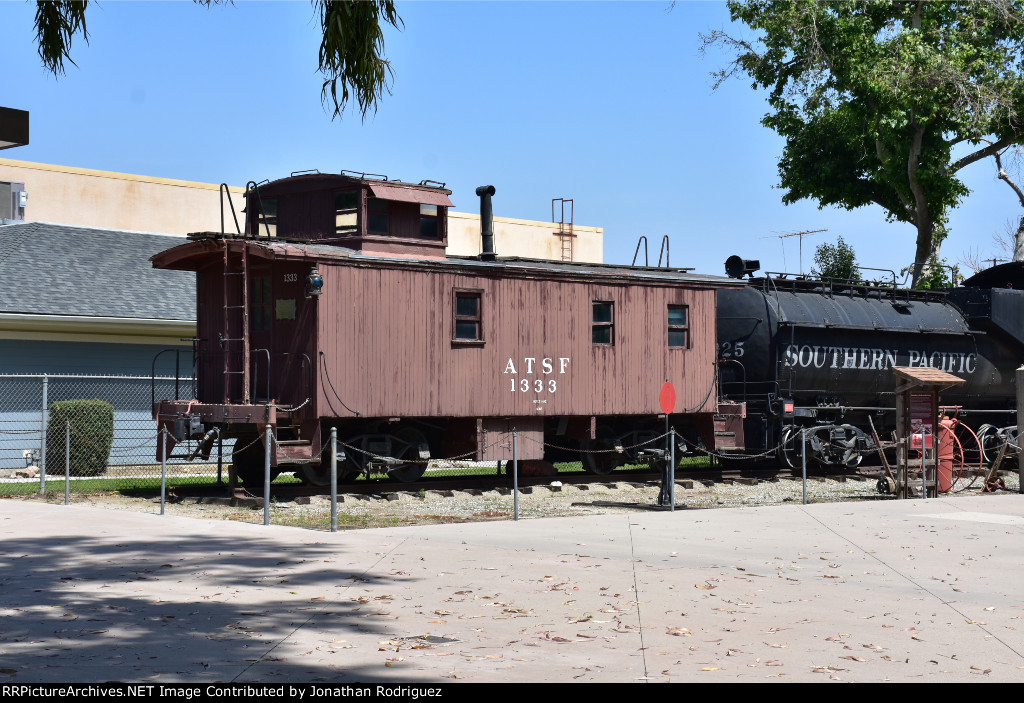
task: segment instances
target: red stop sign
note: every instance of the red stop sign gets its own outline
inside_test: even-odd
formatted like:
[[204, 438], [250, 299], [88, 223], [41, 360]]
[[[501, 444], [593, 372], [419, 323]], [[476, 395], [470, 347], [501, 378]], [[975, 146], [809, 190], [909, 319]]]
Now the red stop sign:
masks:
[[661, 410], [665, 414], [671, 414], [676, 404], [676, 393], [673, 384], [667, 381], [662, 386], [659, 395], [659, 402]]

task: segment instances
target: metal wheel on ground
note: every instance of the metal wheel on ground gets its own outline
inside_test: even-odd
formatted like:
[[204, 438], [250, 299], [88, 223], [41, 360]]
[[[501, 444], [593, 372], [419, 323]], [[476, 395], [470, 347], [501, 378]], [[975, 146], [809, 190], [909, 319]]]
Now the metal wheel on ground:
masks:
[[[297, 467], [294, 474], [306, 484], [319, 487], [330, 486], [330, 467], [329, 458], [318, 466], [309, 464]], [[337, 465], [337, 480], [339, 484], [352, 481], [355, 477], [355, 472], [345, 461]]]
[[[263, 485], [265, 478], [265, 446], [258, 435], [244, 435], [237, 438], [235, 444], [235, 449], [232, 454], [232, 463], [234, 467], [236, 476], [243, 485], [251, 489]], [[271, 466], [271, 481], [280, 474], [280, 468]]]
[[405, 462], [388, 468], [388, 474], [399, 481], [408, 483], [419, 480], [425, 472], [427, 467], [427, 459], [420, 459], [420, 447], [428, 444], [426, 438], [418, 429], [408, 427], [398, 430], [393, 436], [393, 458], [404, 461]]
[[802, 473], [802, 463], [800, 454], [801, 446], [800, 428], [791, 425], [783, 428], [780, 434], [779, 446], [777, 452], [778, 458], [781, 463], [792, 472], [797, 474]]
[[601, 426], [596, 429], [596, 440], [583, 440], [582, 445], [583, 453], [582, 460], [583, 468], [589, 473], [599, 475], [607, 475], [625, 463], [625, 456], [615, 451], [616, 442], [613, 431], [608, 426]]

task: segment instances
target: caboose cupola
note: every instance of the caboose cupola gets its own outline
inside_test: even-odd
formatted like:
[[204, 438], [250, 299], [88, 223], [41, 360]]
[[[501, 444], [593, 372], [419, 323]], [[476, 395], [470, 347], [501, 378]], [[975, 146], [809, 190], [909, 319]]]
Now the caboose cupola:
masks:
[[385, 176], [344, 171], [340, 174], [304, 173], [275, 181], [249, 185], [246, 194], [246, 232], [249, 237], [268, 237], [336, 245], [362, 252], [434, 258], [444, 258], [447, 242], [447, 217], [451, 193], [441, 182], [425, 181], [415, 184], [389, 180]]

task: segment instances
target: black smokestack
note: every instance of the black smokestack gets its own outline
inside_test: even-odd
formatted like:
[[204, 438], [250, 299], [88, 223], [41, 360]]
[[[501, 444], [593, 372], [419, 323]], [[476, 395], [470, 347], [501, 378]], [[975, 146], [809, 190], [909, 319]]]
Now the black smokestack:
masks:
[[477, 187], [476, 193], [480, 198], [481, 226], [482, 251], [480, 255], [480, 260], [494, 260], [496, 256], [494, 249], [493, 224], [493, 218], [491, 198], [496, 192], [493, 185]]

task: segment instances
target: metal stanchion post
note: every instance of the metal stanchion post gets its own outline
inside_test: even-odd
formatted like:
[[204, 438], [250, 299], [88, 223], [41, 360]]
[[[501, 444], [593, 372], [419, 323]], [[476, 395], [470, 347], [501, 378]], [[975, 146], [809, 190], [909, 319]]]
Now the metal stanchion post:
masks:
[[264, 488], [264, 516], [263, 523], [265, 526], [270, 524], [270, 486], [271, 480], [270, 476], [271, 470], [271, 460], [272, 428], [268, 423], [265, 430], [265, 465]]
[[922, 427], [921, 434], [921, 470], [922, 492], [922, 499], [927, 499], [926, 463], [927, 449], [927, 440], [924, 427]]
[[674, 511], [675, 507], [674, 490], [674, 475], [676, 463], [675, 456], [675, 430], [673, 426], [671, 429], [670, 436], [671, 443], [670, 450], [669, 486], [671, 511]]
[[222, 433], [218, 428], [218, 450], [217, 473], [217, 484], [218, 486], [222, 484], [223, 455], [223, 438]]
[[160, 514], [165, 514], [166, 479], [167, 449], [167, 428], [163, 426], [161, 434], [162, 447], [161, 456], [161, 491]]
[[806, 459], [806, 428], [801, 431], [802, 441], [802, 504], [807, 505], [807, 482]]
[[[1016, 416], [1018, 429], [1024, 428], [1024, 386], [1024, 365], [1015, 370], [1017, 407]], [[1018, 438], [1018, 445], [1015, 450], [1018, 460], [1018, 493], [1024, 493], [1024, 454], [1019, 446], [1022, 440]]]
[[513, 464], [513, 489], [514, 511], [514, 521], [518, 521], [518, 460], [517, 437], [517, 431], [514, 427], [512, 432], [513, 438], [512, 442]]
[[330, 471], [331, 491], [331, 532], [337, 532], [337, 428], [332, 426], [330, 439], [331, 455]]
[[65, 505], [69, 505], [69, 488], [70, 466], [70, 422], [66, 421], [65, 455]]
[[46, 443], [47, 425], [48, 387], [48, 376], [44, 373], [42, 381], [42, 398], [41, 421], [41, 435], [40, 474], [40, 495], [45, 494], [46, 468]]

